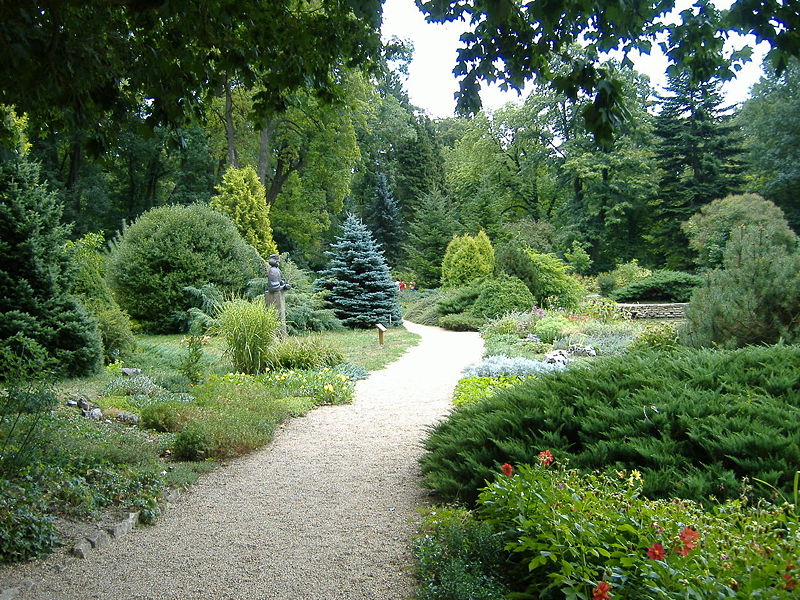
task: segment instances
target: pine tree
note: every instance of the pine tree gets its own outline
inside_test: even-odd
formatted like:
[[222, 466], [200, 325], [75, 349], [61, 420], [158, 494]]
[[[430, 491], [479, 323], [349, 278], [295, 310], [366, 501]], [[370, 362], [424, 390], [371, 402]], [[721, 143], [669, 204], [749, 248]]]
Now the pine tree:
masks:
[[[55, 194], [39, 181], [40, 175], [38, 164], [28, 161], [24, 147], [9, 148], [2, 139], [4, 147], [0, 153], [0, 270], [0, 345], [5, 345], [14, 335], [21, 334], [40, 345], [56, 363], [59, 373], [72, 376], [88, 374], [100, 368], [102, 353], [101, 342], [96, 323], [77, 299], [68, 293], [73, 276], [68, 254], [64, 250], [68, 230], [59, 224], [63, 208]], [[0, 108], [0, 119], [5, 118], [4, 109]]]
[[424, 287], [438, 287], [441, 277], [441, 265], [447, 247], [453, 236], [462, 229], [455, 216], [455, 208], [447, 198], [437, 190], [422, 198], [413, 219], [409, 224], [407, 231], [407, 240], [405, 245], [406, 263], [417, 275], [417, 283]]
[[331, 250], [325, 253], [330, 257], [329, 267], [321, 274], [323, 287], [329, 291], [326, 299], [332, 307], [336, 315], [346, 326], [356, 328], [371, 328], [377, 323], [388, 325], [400, 325], [401, 315], [397, 297], [397, 290], [379, 246], [361, 220], [350, 214], [343, 224], [343, 231], [331, 245]]
[[375, 240], [383, 249], [387, 262], [395, 266], [401, 254], [401, 244], [402, 232], [400, 222], [398, 204], [393, 196], [386, 176], [382, 173], [377, 173], [376, 182], [372, 201], [368, 208], [367, 222], [374, 236]]
[[716, 80], [694, 84], [686, 72], [669, 78], [668, 90], [672, 95], [662, 99], [662, 110], [655, 120], [654, 134], [660, 139], [656, 152], [657, 163], [664, 173], [660, 185], [660, 191], [656, 209], [656, 224], [654, 234], [656, 249], [670, 268], [687, 268], [692, 264], [688, 248], [688, 241], [681, 229], [681, 224], [686, 221], [703, 206], [713, 200], [740, 191], [743, 183], [742, 144], [736, 129], [723, 114], [720, 82]]

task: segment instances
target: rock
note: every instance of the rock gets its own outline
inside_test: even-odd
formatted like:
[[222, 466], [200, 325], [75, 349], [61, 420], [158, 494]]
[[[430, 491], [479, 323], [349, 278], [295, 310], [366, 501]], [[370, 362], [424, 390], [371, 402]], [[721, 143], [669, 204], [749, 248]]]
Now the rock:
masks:
[[121, 370], [122, 374], [126, 376], [131, 376], [138, 375], [142, 373], [141, 369], [137, 368], [129, 368], [123, 367]]
[[566, 367], [569, 362], [569, 353], [565, 350], [555, 350], [545, 354], [543, 359], [543, 363]]
[[66, 406], [72, 407], [76, 407], [78, 406], [78, 402], [74, 400], [71, 399], [66, 401]]
[[162, 496], [167, 503], [173, 503], [177, 501], [180, 497], [180, 490], [176, 488], [165, 490], [162, 494]]
[[81, 397], [79, 397], [77, 401], [77, 406], [82, 410], [87, 411], [91, 409], [91, 405], [85, 398]]
[[86, 540], [88, 541], [92, 548], [100, 548], [106, 545], [110, 540], [108, 534], [104, 531], [98, 530], [86, 536]]
[[116, 414], [117, 420], [127, 424], [136, 425], [140, 421], [139, 417], [135, 414], [127, 412], [121, 411]]
[[578, 344], [574, 344], [569, 346], [569, 354], [576, 356], [585, 356], [590, 357], [598, 355], [596, 351], [592, 346], [583, 346]]
[[84, 539], [76, 543], [71, 549], [71, 553], [79, 558], [84, 559], [88, 556], [93, 546], [91, 544], [88, 540]]
[[133, 528], [134, 522], [128, 519], [125, 519], [105, 528], [106, 532], [114, 538], [117, 538], [130, 532]]
[[101, 409], [97, 408], [95, 408], [88, 411], [88, 414], [83, 415], [94, 420], [101, 420], [103, 416], [102, 413]]

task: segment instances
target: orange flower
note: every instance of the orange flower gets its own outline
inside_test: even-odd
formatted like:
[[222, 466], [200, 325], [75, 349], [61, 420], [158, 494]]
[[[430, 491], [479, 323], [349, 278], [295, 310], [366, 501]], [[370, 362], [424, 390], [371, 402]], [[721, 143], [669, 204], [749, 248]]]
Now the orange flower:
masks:
[[652, 560], [662, 560], [664, 557], [664, 549], [662, 545], [658, 543], [655, 543], [647, 549], [646, 556]]
[[510, 464], [506, 463], [502, 465], [500, 469], [503, 474], [507, 477], [511, 476], [513, 472], [513, 468]]

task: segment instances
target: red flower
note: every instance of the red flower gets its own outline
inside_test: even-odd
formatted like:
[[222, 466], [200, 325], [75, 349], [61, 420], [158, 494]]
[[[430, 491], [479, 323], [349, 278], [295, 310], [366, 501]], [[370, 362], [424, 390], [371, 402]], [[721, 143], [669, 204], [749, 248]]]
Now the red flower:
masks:
[[687, 556], [690, 550], [696, 547], [696, 542], [699, 536], [698, 532], [688, 527], [684, 527], [678, 534], [679, 540], [679, 544], [677, 544], [673, 550], [674, 552], [683, 556]]
[[538, 456], [539, 461], [542, 466], [548, 466], [554, 462], [554, 458], [549, 450], [544, 450], [539, 453]]
[[511, 476], [513, 472], [513, 468], [510, 464], [506, 463], [502, 465], [500, 469], [503, 474], [507, 477]]
[[649, 559], [654, 560], [662, 560], [664, 557], [664, 549], [662, 545], [658, 543], [654, 543], [651, 547], [648, 547], [646, 554]]
[[611, 590], [611, 585], [604, 581], [600, 581], [597, 585], [592, 592], [592, 600], [607, 600], [610, 598], [609, 593], [610, 588]]

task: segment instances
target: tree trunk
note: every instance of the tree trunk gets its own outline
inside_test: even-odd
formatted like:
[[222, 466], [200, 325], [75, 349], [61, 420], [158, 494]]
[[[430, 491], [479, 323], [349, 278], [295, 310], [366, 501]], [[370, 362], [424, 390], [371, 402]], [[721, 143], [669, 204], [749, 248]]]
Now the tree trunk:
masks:
[[271, 138], [274, 128], [273, 123], [269, 120], [259, 134], [259, 138], [258, 173], [258, 177], [262, 185], [267, 188], [267, 179], [273, 177], [271, 162]]
[[226, 74], [224, 82], [225, 94], [225, 111], [224, 118], [228, 156], [228, 162], [231, 167], [238, 168], [238, 158], [235, 147], [234, 133], [234, 129], [232, 113], [233, 104], [232, 100], [231, 85]]

